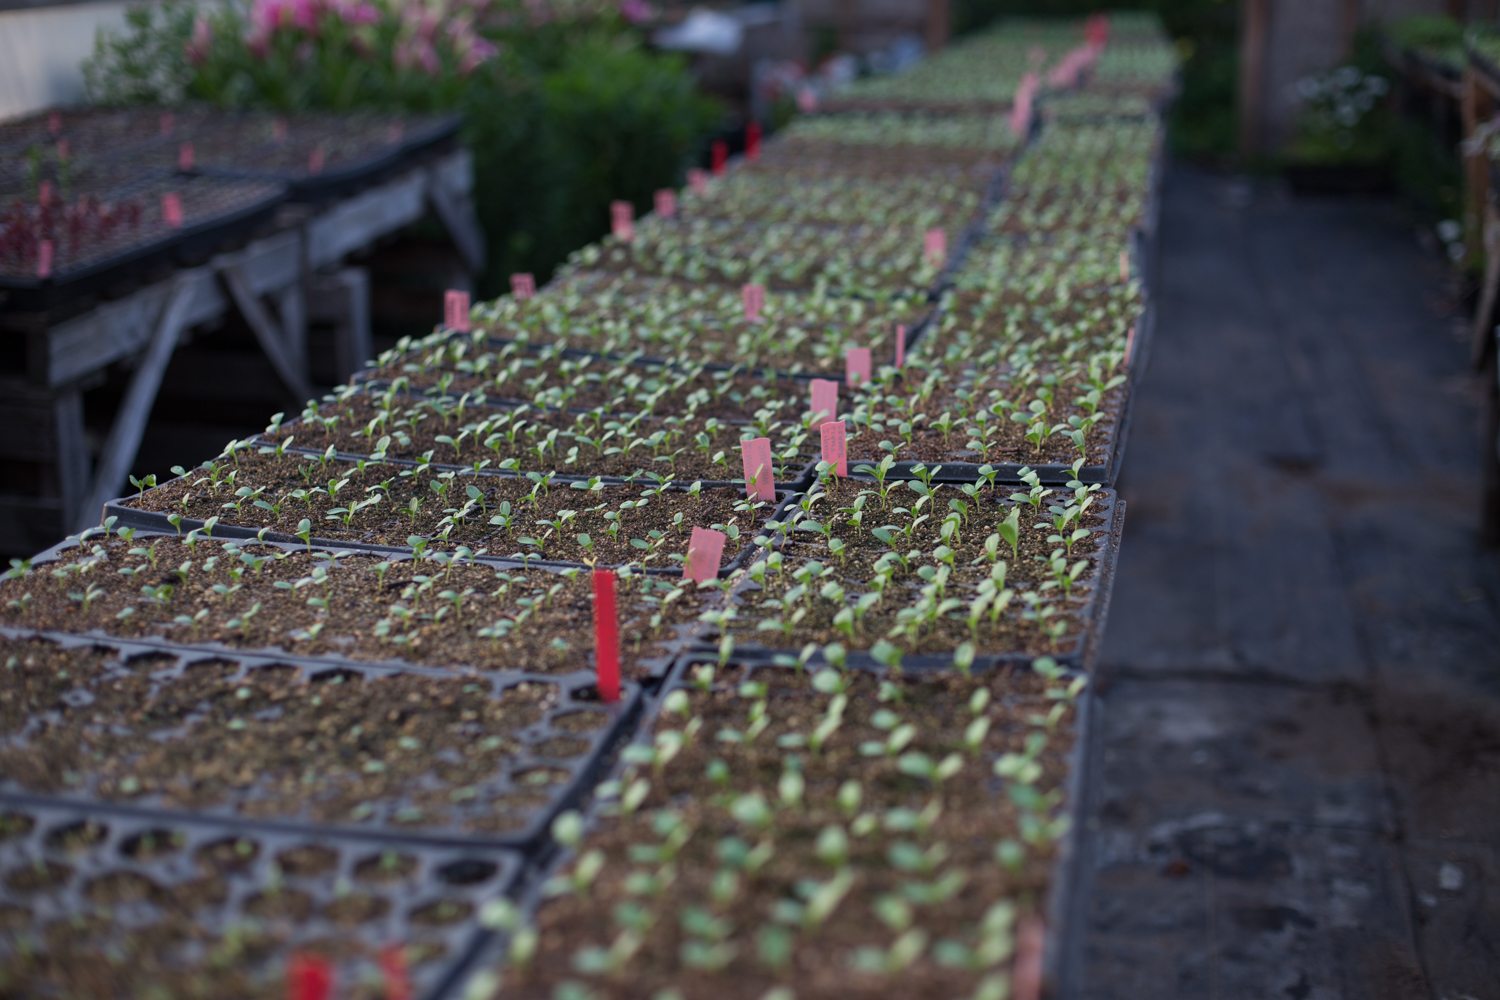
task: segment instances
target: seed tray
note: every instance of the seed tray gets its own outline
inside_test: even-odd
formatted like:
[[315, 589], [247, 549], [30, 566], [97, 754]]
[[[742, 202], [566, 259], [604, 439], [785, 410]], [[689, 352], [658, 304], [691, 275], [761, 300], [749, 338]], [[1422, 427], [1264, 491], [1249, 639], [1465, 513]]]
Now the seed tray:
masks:
[[378, 963], [383, 948], [403, 945], [414, 996], [434, 1000], [449, 993], [484, 939], [473, 915], [512, 889], [523, 862], [514, 852], [415, 846], [392, 849], [320, 832], [314, 835], [246, 831], [237, 827], [0, 797], [0, 992], [11, 997], [145, 996], [162, 989], [182, 998], [283, 997], [288, 965], [298, 953], [320, 954], [332, 964], [338, 996], [355, 1000], [387, 997]]
[[[314, 535], [305, 541], [297, 537], [270, 530], [219, 522], [208, 532], [204, 520], [184, 517], [176, 527], [162, 513], [142, 510], [129, 505], [134, 496], [125, 496], [106, 502], [101, 517], [102, 524], [114, 517], [114, 525], [164, 535], [184, 534], [194, 531], [219, 539], [267, 541], [284, 545], [382, 554], [392, 556], [411, 555], [411, 547], [330, 538]], [[483, 554], [468, 556], [469, 561], [509, 569], [591, 569], [595, 566], [578, 561], [512, 558]], [[719, 577], [728, 576], [746, 562], [753, 551], [753, 546], [746, 544], [720, 567]], [[778, 519], [793, 496], [788, 490], [777, 488], [777, 504], [766, 520]], [[641, 572], [656, 575], [680, 575], [681, 570], [674, 567], [641, 567]], [[686, 488], [679, 486], [667, 486], [668, 491], [681, 492]], [[193, 474], [191, 469], [186, 475], [167, 481], [172, 484]], [[464, 475], [473, 475], [472, 470], [465, 469]], [[610, 566], [633, 565], [628, 563], [617, 563]]]
[[[107, 645], [140, 647], [144, 650], [203, 654], [203, 658], [229, 658], [262, 665], [288, 665], [314, 671], [352, 666], [363, 669], [435, 676], [481, 676], [508, 680], [538, 677], [566, 683], [587, 698], [586, 686], [593, 678], [585, 669], [568, 673], [541, 673], [522, 669], [502, 670], [472, 662], [435, 666], [397, 658], [369, 659], [338, 655], [297, 653], [277, 647], [250, 648], [209, 641], [176, 639], [168, 635], [124, 637], [102, 630], [71, 630], [66, 632], [0, 625], [0, 637], [36, 636], [61, 641], [76, 639]], [[682, 652], [701, 645], [702, 624], [692, 622], [676, 626], [674, 635], [658, 642], [659, 653], [634, 660], [634, 673], [649, 686], [665, 676]], [[93, 528], [79, 536], [73, 536], [40, 553], [30, 561], [34, 568], [69, 558], [69, 553], [104, 528]], [[251, 540], [250, 545], [301, 553], [308, 551], [308, 546], [298, 543]], [[133, 535], [136, 541], [179, 537], [174, 533], [143, 530]], [[312, 546], [312, 551], [334, 559], [348, 551], [333, 547]], [[535, 572], [562, 573], [565, 569], [532, 565]], [[390, 555], [392, 561], [410, 561], [411, 552]]]
[[[1125, 501], [1116, 494], [1101, 491], [1096, 497], [1104, 522], [1094, 534], [1096, 566], [1092, 579], [1075, 587], [1075, 594], [1082, 592], [1087, 596], [1075, 615], [1081, 623], [1080, 634], [1064, 648], [1053, 653], [979, 652], [974, 659], [971, 670], [992, 669], [1004, 666], [1024, 666], [1046, 655], [1071, 672], [1086, 674], [1093, 671], [1106, 626], [1124, 521]], [[769, 646], [736, 639], [733, 652], [734, 660], [750, 664], [796, 664], [802, 651], [797, 648]], [[914, 672], [941, 672], [955, 670], [951, 654], [919, 653], [903, 655], [901, 669]], [[845, 668], [880, 671], [887, 670], [866, 651], [848, 650], [846, 656]], [[732, 588], [731, 602], [737, 604], [759, 590], [759, 586], [746, 575]], [[717, 636], [701, 636], [696, 644], [699, 656], [717, 655]], [[814, 665], [827, 663], [821, 649], [816, 650], [808, 663]], [[1076, 550], [1072, 558], [1082, 557]]]
[[[144, 237], [116, 251], [83, 258], [79, 263], [65, 263], [55, 269], [49, 278], [39, 278], [32, 274], [0, 270], [0, 292], [13, 307], [40, 310], [119, 280], [126, 274], [168, 259], [191, 262], [202, 259], [224, 242], [244, 237], [271, 217], [287, 195], [284, 188], [270, 184], [183, 178], [179, 184], [222, 193], [232, 204], [220, 210], [197, 214], [188, 210], [182, 227], [174, 229], [152, 226]], [[137, 189], [159, 190], [165, 175], [157, 175], [109, 192], [115, 198]]]
[[[92, 702], [100, 684], [140, 676], [142, 663], [150, 663], [150, 691], [142, 696], [153, 702], [195, 671], [215, 666], [233, 668], [184, 717], [157, 727], [149, 725], [154, 713], [134, 704], [107, 731], [97, 722], [85, 721], [80, 743], [93, 748], [84, 765], [90, 780], [65, 793], [25, 785], [16, 775], [0, 777], [0, 793], [90, 809], [100, 805], [126, 807], [139, 814], [224, 823], [247, 829], [312, 834], [330, 834], [405, 844], [524, 848], [546, 837], [552, 817], [575, 801], [591, 786], [601, 762], [630, 730], [642, 706], [640, 687], [622, 680], [621, 701], [612, 707], [599, 703], [591, 675], [576, 674], [562, 677], [520, 673], [486, 677], [428, 669], [421, 676], [468, 688], [489, 686], [479, 697], [492, 704], [519, 686], [555, 688], [556, 701], [538, 721], [516, 728], [514, 739], [520, 752], [508, 755], [498, 771], [463, 789], [472, 793], [441, 807], [419, 807], [413, 794], [442, 792], [444, 781], [432, 772], [442, 766], [445, 751], [434, 755], [431, 769], [403, 792], [362, 803], [362, 817], [337, 820], [314, 817], [306, 807], [296, 812], [281, 811], [257, 780], [227, 789], [217, 804], [176, 803], [164, 794], [126, 794], [100, 785], [89, 764], [108, 754], [108, 740], [133, 736], [160, 746], [203, 739], [194, 723], [212, 710], [221, 693], [269, 676], [269, 671], [293, 670], [309, 686], [335, 682], [380, 685], [416, 672], [349, 662], [295, 665], [271, 656], [243, 656], [234, 652], [183, 651], [164, 645], [70, 637], [39, 640], [62, 648], [107, 647], [114, 654], [104, 674], [61, 698], [64, 705], [36, 714], [20, 732], [11, 735], [6, 753], [24, 750], [52, 727], [67, 722], [70, 709], [82, 709]], [[476, 828], [484, 822], [488, 806], [511, 797], [519, 820], [511, 830]], [[555, 724], [558, 718], [595, 714], [603, 724], [585, 732]], [[562, 780], [539, 786], [525, 777], [533, 774], [566, 776]], [[446, 818], [435, 823], [402, 816], [430, 815], [437, 808], [446, 809]], [[255, 719], [272, 720], [282, 713], [277, 707], [255, 712]], [[563, 743], [581, 744], [576, 753], [564, 754], [556, 748]], [[351, 688], [322, 688], [349, 699]], [[374, 697], [382, 693], [373, 687], [360, 689]]]
[[[1086, 881], [1079, 876], [1083, 861], [1077, 823], [1070, 824], [1058, 843], [1051, 882], [1043, 908], [1045, 928], [1043, 951], [1044, 996], [1070, 999], [1086, 925]], [[1104, 706], [1089, 684], [1075, 698], [1074, 743], [1068, 754], [1068, 772], [1064, 787], [1067, 811], [1077, 816], [1086, 805], [1091, 776], [1097, 767], [1096, 731]], [[548, 878], [564, 869], [576, 852], [555, 846], [549, 851], [533, 855], [530, 875], [513, 893], [525, 924], [535, 925], [537, 912], [546, 901], [545, 888]], [[705, 656], [683, 656], [659, 693], [649, 704], [629, 745], [652, 749], [656, 728], [666, 697], [675, 690], [694, 689], [691, 680], [695, 665], [717, 665], [716, 658]], [[509, 935], [497, 932], [481, 944], [477, 957], [467, 966], [471, 973], [502, 968], [508, 959]], [[607, 820], [601, 799], [590, 795], [579, 809], [584, 821], [584, 846], [588, 846], [588, 836]], [[759, 670], [785, 670], [787, 666], [742, 661], [738, 649], [730, 664], [745, 670], [744, 680], [752, 680]], [[627, 766], [622, 755], [614, 761], [602, 783], [620, 779]], [[973, 672], [977, 675], [999, 668], [1001, 664], [976, 664]], [[461, 981], [458, 995], [472, 996]], [[829, 668], [811, 663], [809, 671]]]
[[[1128, 439], [1132, 395], [1129, 384], [1124, 387], [1124, 397], [1116, 421], [1107, 428], [1106, 461], [1102, 464], [1085, 465], [1079, 472], [1078, 480], [1086, 484], [1113, 485], [1119, 473]], [[902, 461], [894, 464], [887, 475], [887, 480], [914, 480], [919, 478], [913, 470], [920, 465], [937, 472], [931, 477], [934, 483], [957, 484], [971, 484], [981, 479], [985, 464], [962, 461]], [[1020, 483], [1020, 469], [1030, 468], [1044, 485], [1064, 485], [1075, 478], [1071, 466], [1059, 463], [988, 462], [996, 483], [1015, 484]], [[859, 471], [860, 467], [877, 463], [879, 458], [862, 459], [851, 455], [849, 459], [850, 478], [873, 482], [874, 476]], [[1141, 357], [1141, 333], [1137, 330], [1136, 359]], [[1132, 372], [1138, 370], [1140, 362], [1133, 358]]]

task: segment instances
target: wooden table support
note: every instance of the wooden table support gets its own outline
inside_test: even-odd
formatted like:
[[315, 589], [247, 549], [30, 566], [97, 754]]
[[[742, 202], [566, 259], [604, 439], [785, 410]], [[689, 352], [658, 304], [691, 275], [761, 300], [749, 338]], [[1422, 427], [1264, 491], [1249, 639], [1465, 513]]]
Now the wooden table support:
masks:
[[[484, 241], [472, 208], [472, 157], [460, 150], [420, 164], [351, 196], [317, 208], [289, 206], [271, 234], [57, 323], [46, 315], [3, 316], [0, 329], [24, 337], [26, 364], [19, 378], [0, 379], [0, 417], [31, 432], [0, 435], [0, 459], [33, 477], [30, 491], [7, 481], [0, 496], [0, 549], [27, 552], [64, 530], [77, 531], [97, 523], [102, 504], [122, 491], [145, 434], [153, 406], [176, 349], [194, 333], [236, 315], [245, 322], [292, 403], [299, 405], [313, 395], [307, 346], [308, 316], [337, 317], [335, 350], [342, 378], [358, 368], [370, 354], [368, 283], [362, 272], [341, 270], [345, 258], [432, 214], [443, 223], [467, 266], [476, 271], [483, 265]], [[127, 387], [93, 462], [84, 420], [83, 392], [104, 381], [108, 367], [121, 364], [133, 367]], [[335, 292], [336, 303], [309, 302], [308, 295]]]

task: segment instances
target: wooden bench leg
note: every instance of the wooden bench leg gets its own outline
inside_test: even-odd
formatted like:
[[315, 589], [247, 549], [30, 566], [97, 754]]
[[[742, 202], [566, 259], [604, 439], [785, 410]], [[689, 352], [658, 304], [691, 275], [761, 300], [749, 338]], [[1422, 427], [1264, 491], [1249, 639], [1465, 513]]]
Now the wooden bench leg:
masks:
[[362, 368], [373, 352], [370, 318], [369, 272], [362, 268], [345, 268], [333, 273], [312, 275], [308, 290], [308, 313], [310, 321], [330, 324], [333, 328], [336, 378], [345, 379]]

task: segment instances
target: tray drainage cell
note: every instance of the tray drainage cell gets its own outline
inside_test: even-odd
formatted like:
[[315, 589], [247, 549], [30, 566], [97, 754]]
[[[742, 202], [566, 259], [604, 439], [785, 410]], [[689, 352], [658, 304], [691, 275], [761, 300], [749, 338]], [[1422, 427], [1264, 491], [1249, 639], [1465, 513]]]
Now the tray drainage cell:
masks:
[[388, 841], [523, 846], [544, 837], [551, 818], [585, 791], [605, 756], [640, 712], [640, 689], [626, 684], [620, 703], [603, 705], [583, 675], [480, 677], [362, 667], [296, 664], [253, 658], [35, 638], [0, 638], [0, 659], [21, 696], [0, 737], [0, 792], [81, 806], [104, 804], [146, 813], [286, 831], [327, 831]]
[[385, 997], [379, 956], [388, 948], [401, 948], [416, 997], [437, 998], [483, 939], [477, 920], [486, 905], [505, 896], [520, 869], [520, 858], [508, 852], [373, 844], [328, 835], [251, 832], [224, 826], [0, 800], [0, 995], [34, 997], [149, 997], [203, 998], [283, 997], [289, 960], [299, 953], [320, 955], [332, 965], [336, 995], [344, 999]]

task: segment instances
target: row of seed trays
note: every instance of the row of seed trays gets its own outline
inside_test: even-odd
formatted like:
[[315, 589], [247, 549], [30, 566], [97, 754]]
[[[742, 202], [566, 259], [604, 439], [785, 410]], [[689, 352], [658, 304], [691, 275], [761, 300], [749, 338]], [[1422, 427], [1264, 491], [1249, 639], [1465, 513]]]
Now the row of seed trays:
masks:
[[1152, 230], [1162, 131], [1156, 114], [1048, 116], [1048, 102], [1107, 91], [1113, 32], [1127, 27], [1131, 91], [1159, 34], [1134, 17], [1006, 26], [961, 43], [903, 76], [852, 87], [848, 105], [811, 115], [655, 199], [648, 214], [617, 203], [610, 237], [581, 251], [543, 288], [523, 274], [493, 303], [450, 292], [436, 332], [400, 343], [351, 382], [196, 467], [136, 481], [95, 529], [11, 568], [0, 596], [0, 995], [343, 998], [866, 997], [908, 995], [1028, 1000], [1069, 994], [1070, 831], [1088, 756], [1089, 672], [1106, 615], [1125, 506], [1112, 490], [1151, 324], [1142, 235]]
[[345, 193], [454, 140], [457, 119], [310, 113], [278, 115], [188, 106], [170, 109], [149, 107], [52, 109], [0, 124], [0, 293], [7, 303], [46, 308], [81, 293], [118, 285], [134, 270], [164, 260], [194, 264], [223, 242], [241, 240], [267, 221], [286, 200], [315, 201]]

